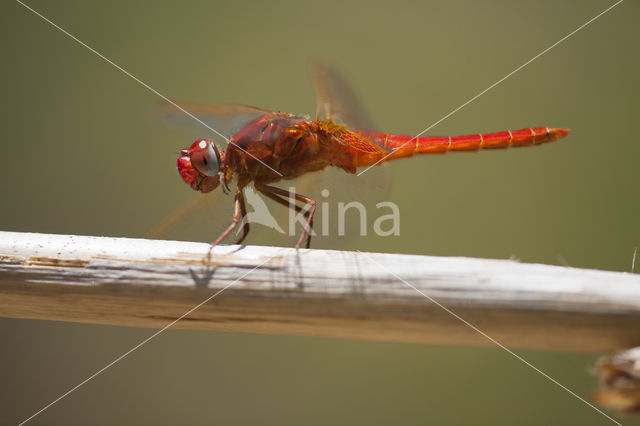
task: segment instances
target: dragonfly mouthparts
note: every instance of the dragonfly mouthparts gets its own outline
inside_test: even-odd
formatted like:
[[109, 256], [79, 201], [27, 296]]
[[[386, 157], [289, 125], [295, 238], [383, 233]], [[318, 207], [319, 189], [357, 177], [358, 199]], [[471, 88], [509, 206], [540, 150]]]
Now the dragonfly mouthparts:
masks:
[[194, 168], [188, 155], [178, 157], [177, 164], [177, 168], [181, 176], [186, 183], [192, 186], [193, 189], [196, 189], [199, 184], [198, 180], [200, 173]]

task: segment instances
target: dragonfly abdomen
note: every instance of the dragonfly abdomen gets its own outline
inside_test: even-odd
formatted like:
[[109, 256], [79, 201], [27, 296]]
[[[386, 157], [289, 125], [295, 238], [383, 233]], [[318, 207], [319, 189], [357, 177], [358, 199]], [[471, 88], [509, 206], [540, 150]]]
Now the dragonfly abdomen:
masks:
[[553, 141], [569, 134], [569, 129], [562, 129], [543, 127], [527, 128], [513, 131], [509, 130], [500, 132], [457, 136], [433, 137], [416, 137], [401, 135], [384, 135], [380, 141], [384, 149], [391, 153], [389, 160], [394, 159], [411, 157], [415, 155], [434, 154], [441, 154], [451, 151], [476, 151], [480, 149], [505, 149], [511, 147], [519, 147], [537, 145]]

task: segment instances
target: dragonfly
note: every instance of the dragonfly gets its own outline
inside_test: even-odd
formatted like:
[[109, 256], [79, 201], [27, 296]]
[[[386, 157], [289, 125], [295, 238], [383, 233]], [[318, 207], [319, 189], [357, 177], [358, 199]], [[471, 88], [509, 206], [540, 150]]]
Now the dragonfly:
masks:
[[[176, 164], [181, 178], [196, 191], [208, 193], [220, 187], [225, 194], [231, 194], [230, 183], [235, 180], [234, 203], [231, 223], [211, 245], [209, 252], [228, 237], [239, 225], [243, 230], [236, 243], [241, 244], [250, 231], [249, 221], [243, 219], [248, 215], [243, 190], [251, 183], [259, 193], [279, 204], [302, 214], [305, 222], [295, 247], [300, 250], [306, 238], [306, 248], [310, 247], [314, 217], [317, 201], [310, 197], [274, 186], [277, 182], [293, 179], [331, 167], [338, 168], [349, 174], [355, 174], [358, 168], [378, 166], [388, 162], [420, 155], [444, 154], [450, 152], [469, 152], [541, 145], [567, 136], [570, 130], [563, 128], [537, 127], [455, 136], [421, 136], [399, 135], [372, 131], [373, 127], [361, 111], [361, 106], [349, 85], [335, 69], [316, 62], [311, 68], [317, 96], [316, 118], [267, 110], [245, 105], [208, 105], [192, 103], [178, 103], [181, 107], [210, 124], [215, 129], [221, 129], [229, 135], [227, 147], [220, 150], [211, 139], [197, 139], [188, 149], [181, 150]], [[302, 208], [296, 201], [304, 203]]]

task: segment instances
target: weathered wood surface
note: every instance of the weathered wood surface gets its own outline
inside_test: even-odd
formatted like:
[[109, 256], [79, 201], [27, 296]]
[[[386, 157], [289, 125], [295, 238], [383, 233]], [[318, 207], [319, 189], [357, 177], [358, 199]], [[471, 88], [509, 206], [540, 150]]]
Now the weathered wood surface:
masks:
[[208, 244], [170, 241], [0, 232], [0, 316], [161, 328], [234, 281], [229, 288], [175, 324], [173, 328], [205, 329], [244, 332], [291, 334], [395, 342], [413, 342], [492, 346], [492, 342], [418, 292], [424, 293], [507, 347], [605, 352], [640, 345], [640, 275], [497, 260], [313, 250], [252, 246], [218, 246], [207, 264]]

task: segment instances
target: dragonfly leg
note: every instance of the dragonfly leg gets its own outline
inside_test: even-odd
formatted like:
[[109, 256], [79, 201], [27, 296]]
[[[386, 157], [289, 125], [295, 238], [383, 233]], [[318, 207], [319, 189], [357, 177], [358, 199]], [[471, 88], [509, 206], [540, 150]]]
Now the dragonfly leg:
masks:
[[248, 234], [250, 229], [250, 225], [248, 220], [246, 220], [247, 214], [244, 196], [241, 191], [240, 200], [240, 214], [242, 221], [242, 234], [240, 238], [236, 242], [236, 244], [241, 244]]
[[307, 218], [307, 222], [304, 227], [300, 237], [296, 245], [296, 250], [301, 247], [305, 237], [307, 237], [306, 248], [310, 248], [311, 232], [313, 225], [313, 219], [316, 207], [316, 201], [308, 197], [281, 189], [276, 187], [264, 185], [260, 185], [255, 187], [263, 194], [277, 202], [287, 207], [295, 209], [297, 213], [305, 209], [297, 205], [286, 200], [293, 198], [297, 200], [302, 201], [311, 206], [309, 210], [305, 215]]
[[[298, 213], [304, 210], [304, 208], [297, 205], [298, 204], [291, 203], [286, 199], [280, 197], [280, 196], [266, 190], [265, 191], [261, 191], [263, 194], [277, 202], [282, 205], [286, 207], [294, 209]], [[305, 230], [304, 230], [295, 248], [300, 248], [303, 239], [306, 233], [307, 241], [305, 247], [308, 248], [310, 247], [311, 234]], [[308, 222], [305, 227], [309, 227], [311, 229], [313, 226], [313, 215], [308, 220]], [[310, 212], [306, 212], [304, 216], [308, 216]]]
[[[244, 198], [242, 193], [242, 189], [238, 187], [236, 190], [234, 205], [234, 211], [233, 215], [232, 222], [228, 227], [210, 246], [208, 254], [209, 256], [214, 247], [222, 242], [233, 230], [241, 221], [243, 216], [243, 211], [245, 211], [244, 204]], [[245, 228], [245, 232], [239, 241], [242, 241], [246, 235], [246, 232], [248, 232], [248, 228]]]
[[224, 194], [228, 194], [231, 192], [230, 191], [227, 178], [225, 173], [222, 173], [221, 176], [220, 181], [220, 185]]
[[[269, 198], [288, 208], [293, 208], [297, 213], [302, 212], [303, 208], [294, 203], [290, 203], [288, 200], [281, 197], [271, 192], [267, 189], [256, 187], [260, 192]], [[306, 248], [309, 248], [311, 236], [310, 233], [307, 237], [307, 241]]]

